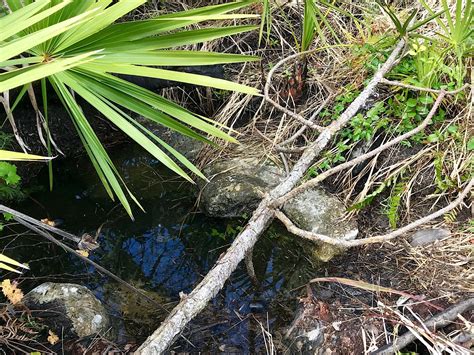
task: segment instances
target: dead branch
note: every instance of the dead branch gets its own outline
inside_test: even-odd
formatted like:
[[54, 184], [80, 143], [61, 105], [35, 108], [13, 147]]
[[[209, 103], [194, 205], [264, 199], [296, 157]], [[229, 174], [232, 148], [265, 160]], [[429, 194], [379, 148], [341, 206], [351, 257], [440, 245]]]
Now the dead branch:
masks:
[[383, 243], [405, 234], [410, 231], [418, 227], [443, 215], [459, 206], [470, 192], [474, 185], [474, 178], [469, 181], [469, 182], [464, 189], [459, 195], [457, 199], [452, 202], [447, 206], [427, 216], [421, 218], [405, 226], [387, 234], [361, 239], [351, 240], [337, 239], [324, 235], [314, 233], [298, 228], [282, 211], [275, 211], [275, 217], [279, 219], [291, 233], [314, 242], [322, 242], [337, 246], [344, 248], [347, 248], [376, 243]]
[[[142, 354], [158, 354], [165, 351], [190, 320], [194, 318], [222, 288], [227, 280], [273, 219], [274, 211], [271, 206], [274, 200], [286, 194], [292, 190], [321, 152], [328, 144], [334, 135], [351, 120], [372, 94], [382, 78], [391, 70], [405, 45], [405, 40], [401, 38], [386, 61], [375, 74], [366, 87], [360, 94], [336, 120], [322, 130], [317, 139], [309, 145], [284, 181], [277, 186], [262, 200], [244, 229], [239, 234], [225, 254], [221, 256], [214, 266], [192, 292], [181, 301], [161, 325], [139, 348], [138, 352]], [[267, 92], [270, 85], [267, 79]]]
[[[474, 309], [474, 298], [469, 298], [458, 303], [441, 312], [427, 320], [424, 324], [425, 327], [436, 329], [440, 329], [448, 325], [461, 313]], [[382, 347], [371, 354], [376, 355], [387, 355], [395, 353], [407, 346], [417, 338], [412, 332], [408, 332], [399, 337], [392, 343]]]

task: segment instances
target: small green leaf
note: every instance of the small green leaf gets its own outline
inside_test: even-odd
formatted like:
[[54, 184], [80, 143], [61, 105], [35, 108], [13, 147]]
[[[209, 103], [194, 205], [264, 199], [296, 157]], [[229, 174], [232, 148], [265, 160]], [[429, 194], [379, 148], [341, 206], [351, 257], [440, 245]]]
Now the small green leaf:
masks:
[[4, 216], [5, 221], [9, 221], [13, 219], [13, 215], [9, 213], [3, 213], [3, 218]]
[[417, 99], [413, 98], [411, 98], [407, 100], [406, 105], [409, 107], [415, 107], [417, 104]]
[[434, 102], [433, 97], [429, 96], [423, 96], [419, 98], [418, 101], [423, 104], [430, 104]]
[[437, 134], [431, 134], [427, 137], [427, 141], [430, 143], [434, 143], [439, 141], [439, 139]]
[[457, 132], [458, 131], [458, 127], [455, 125], [450, 125], [449, 127], [448, 125], [447, 131], [451, 134], [453, 134]]
[[467, 145], [467, 150], [470, 151], [474, 150], [474, 137], [471, 137], [468, 142]]

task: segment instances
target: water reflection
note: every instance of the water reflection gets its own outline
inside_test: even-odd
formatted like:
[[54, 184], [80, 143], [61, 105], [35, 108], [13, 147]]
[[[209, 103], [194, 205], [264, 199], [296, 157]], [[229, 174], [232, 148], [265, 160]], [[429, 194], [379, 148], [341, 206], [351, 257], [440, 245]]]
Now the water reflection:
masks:
[[[126, 182], [136, 195], [147, 212], [141, 214], [136, 208], [136, 219], [133, 223], [119, 206], [109, 200], [91, 168], [86, 159], [60, 164], [56, 170], [54, 192], [49, 192], [45, 189], [32, 195], [31, 199], [15, 207], [37, 218], [64, 219], [63, 228], [79, 235], [84, 232], [93, 234], [103, 224], [99, 240], [101, 247], [90, 258], [134, 285], [142, 289], [169, 309], [178, 301], [180, 292], [189, 293], [211, 267], [230, 243], [237, 232], [236, 227], [245, 222], [213, 219], [196, 212], [194, 193], [190, 185], [178, 180], [160, 168], [157, 162], [145, 155], [139, 155], [128, 147], [114, 152], [114, 160], [120, 167]], [[224, 289], [185, 332], [188, 341], [180, 339], [175, 346], [176, 350], [227, 351], [251, 352], [262, 351], [264, 347], [261, 330], [257, 320], [270, 329], [285, 323], [295, 305], [294, 299], [295, 289], [315, 274], [316, 268], [306, 258], [302, 247], [274, 226], [257, 244], [254, 257], [256, 273], [261, 283], [258, 288], [253, 285], [242, 266], [234, 273]], [[29, 288], [47, 280], [87, 284], [103, 301], [116, 317], [117, 330], [123, 341], [133, 338], [141, 342], [166, 315], [166, 311], [160, 310], [95, 272], [81, 261], [64, 253], [61, 249], [43, 241], [37, 236], [30, 235], [15, 239], [16, 247], [8, 254], [22, 261], [29, 261], [32, 271], [24, 279], [24, 288]], [[41, 183], [47, 185], [47, 176], [41, 176]]]

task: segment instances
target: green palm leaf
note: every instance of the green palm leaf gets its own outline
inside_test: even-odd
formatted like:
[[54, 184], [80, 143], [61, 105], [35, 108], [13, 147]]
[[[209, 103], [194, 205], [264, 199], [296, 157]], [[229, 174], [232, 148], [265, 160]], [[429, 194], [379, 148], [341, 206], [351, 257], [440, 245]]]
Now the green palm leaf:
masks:
[[[231, 13], [255, 2], [245, 0], [210, 6], [160, 16], [150, 20], [113, 23], [146, 1], [142, 0], [119, 1], [113, 4], [111, 0], [39, 0], [34, 2], [15, 0], [5, 0], [13, 12], [0, 18], [0, 25], [9, 27], [0, 34], [0, 92], [22, 86], [21, 96], [30, 83], [41, 79], [45, 109], [47, 107], [46, 80], [50, 83], [69, 114], [100, 179], [111, 198], [117, 198], [132, 217], [132, 210], [128, 199], [140, 204], [126, 186], [72, 93], [79, 95], [99, 111], [110, 121], [170, 169], [189, 181], [193, 181], [186, 170], [201, 178], [205, 178], [200, 171], [179, 152], [167, 144], [126, 113], [129, 110], [147, 119], [195, 139], [211, 144], [209, 136], [236, 142], [229, 134], [230, 130], [208, 119], [201, 117], [154, 93], [113, 75], [118, 74], [136, 75], [258, 95], [258, 90], [244, 85], [221, 79], [169, 70], [161, 67], [223, 64], [259, 60], [255, 57], [231, 54], [175, 50], [177, 46], [194, 44], [254, 30], [256, 26], [233, 26], [185, 31], [186, 26], [216, 19], [242, 19], [256, 16]], [[52, 146], [48, 143], [48, 154]]]

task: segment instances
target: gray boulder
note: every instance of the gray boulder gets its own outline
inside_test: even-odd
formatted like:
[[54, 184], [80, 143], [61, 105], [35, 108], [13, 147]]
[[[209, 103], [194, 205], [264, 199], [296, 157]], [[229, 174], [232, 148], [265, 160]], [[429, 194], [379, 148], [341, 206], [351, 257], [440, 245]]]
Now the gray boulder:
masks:
[[411, 239], [410, 245], [414, 247], [423, 246], [448, 237], [451, 235], [450, 231], [446, 229], [438, 228], [440, 229], [428, 229], [420, 230], [414, 233]]
[[208, 166], [203, 171], [204, 175], [211, 181], [207, 183], [199, 182], [201, 185], [200, 207], [206, 214], [212, 217], [218, 217], [229, 218], [242, 217], [243, 214], [252, 212], [262, 198], [262, 195], [274, 187], [283, 179], [284, 175], [281, 169], [269, 161], [261, 162], [255, 158], [235, 158], [231, 159], [214, 162]]
[[85, 287], [80, 285], [67, 283], [55, 283], [47, 282], [38, 286], [23, 297], [23, 302], [29, 309], [34, 311], [33, 315], [43, 319], [46, 325], [58, 335], [65, 338], [84, 337], [99, 333], [103, 333], [109, 329], [109, 318], [104, 307], [91, 291]]
[[[262, 195], [270, 190], [283, 180], [284, 174], [283, 170], [271, 162], [267, 161], [262, 163], [258, 159], [250, 158], [234, 158], [213, 163], [204, 170], [205, 174], [211, 181], [202, 187], [200, 202], [201, 209], [207, 214], [213, 217], [240, 217], [244, 214], [252, 212], [262, 198]], [[343, 219], [346, 209], [340, 200], [319, 188], [313, 188], [299, 195], [284, 205], [283, 210], [298, 227], [313, 232], [347, 240], [352, 240], [356, 238], [358, 233], [357, 224], [353, 219]], [[312, 256], [317, 260], [328, 261], [343, 250], [323, 243], [313, 248]]]
[[[283, 210], [288, 217], [300, 228], [314, 233], [326, 235], [335, 239], [353, 240], [357, 237], [358, 233], [357, 223], [354, 219], [344, 220], [346, 209], [344, 205], [340, 200], [321, 189], [312, 188], [306, 191], [297, 196], [284, 205]], [[312, 256], [316, 259], [324, 262], [328, 261], [344, 250], [326, 243], [322, 243], [312, 250]]]

